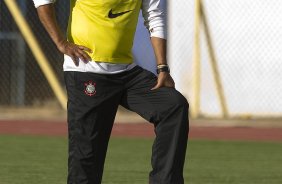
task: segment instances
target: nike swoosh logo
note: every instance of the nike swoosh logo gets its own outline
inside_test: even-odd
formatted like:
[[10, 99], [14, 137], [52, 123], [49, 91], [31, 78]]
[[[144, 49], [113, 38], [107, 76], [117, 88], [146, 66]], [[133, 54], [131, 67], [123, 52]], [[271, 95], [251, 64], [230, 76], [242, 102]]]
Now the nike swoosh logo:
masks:
[[133, 10], [129, 10], [127, 11], [114, 14], [112, 12], [112, 8], [109, 12], [108, 17], [111, 18], [116, 18], [122, 15], [132, 11]]

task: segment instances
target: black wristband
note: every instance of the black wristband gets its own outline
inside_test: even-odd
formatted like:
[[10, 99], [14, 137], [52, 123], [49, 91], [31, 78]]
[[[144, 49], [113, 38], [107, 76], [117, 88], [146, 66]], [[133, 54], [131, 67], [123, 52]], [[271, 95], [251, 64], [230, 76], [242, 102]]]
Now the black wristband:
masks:
[[165, 66], [161, 67], [160, 68], [158, 67], [156, 71], [157, 71], [157, 75], [158, 74], [161, 72], [165, 72], [170, 73], [169, 67], [168, 66]]

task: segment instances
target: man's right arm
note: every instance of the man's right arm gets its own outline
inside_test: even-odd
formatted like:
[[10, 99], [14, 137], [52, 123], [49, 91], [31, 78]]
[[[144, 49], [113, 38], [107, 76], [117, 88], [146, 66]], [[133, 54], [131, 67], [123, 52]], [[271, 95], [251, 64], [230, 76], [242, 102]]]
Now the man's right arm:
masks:
[[78, 64], [80, 59], [85, 62], [91, 61], [91, 59], [87, 53], [85, 52], [92, 52], [89, 48], [68, 42], [58, 25], [55, 14], [53, 1], [51, 0], [44, 0], [42, 4], [38, 4], [38, 0], [34, 0], [35, 5], [37, 8], [38, 15], [41, 22], [49, 34], [51, 38], [56, 45], [60, 52], [67, 55], [71, 57], [77, 66]]

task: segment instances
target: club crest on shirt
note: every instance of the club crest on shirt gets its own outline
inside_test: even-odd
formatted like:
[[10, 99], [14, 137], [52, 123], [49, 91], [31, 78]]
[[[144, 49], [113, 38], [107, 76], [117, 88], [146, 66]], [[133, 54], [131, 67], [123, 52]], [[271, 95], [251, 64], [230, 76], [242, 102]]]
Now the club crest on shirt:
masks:
[[96, 86], [95, 88], [96, 85], [97, 84], [92, 81], [87, 81], [89, 82], [84, 83], [85, 88], [84, 91], [86, 95], [91, 96], [95, 95], [96, 93]]

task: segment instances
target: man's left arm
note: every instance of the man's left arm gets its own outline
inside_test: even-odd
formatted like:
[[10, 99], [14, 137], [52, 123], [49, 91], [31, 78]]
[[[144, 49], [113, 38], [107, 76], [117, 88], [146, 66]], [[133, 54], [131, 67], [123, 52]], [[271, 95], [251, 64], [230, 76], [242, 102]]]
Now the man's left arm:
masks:
[[[154, 51], [156, 57], [157, 67], [168, 67], [166, 56], [166, 40], [161, 38], [155, 37], [151, 37], [151, 41]], [[162, 87], [175, 87], [175, 84], [168, 70], [161, 71], [159, 68], [160, 71], [158, 75], [158, 79], [157, 83], [154, 88], [151, 89], [153, 90]]]
[[157, 83], [152, 89], [152, 90], [157, 89], [161, 87], [175, 87], [174, 81], [170, 75], [166, 57], [166, 27], [165, 12], [161, 9], [160, 4], [160, 0], [143, 0], [142, 7], [142, 11], [145, 22], [144, 23], [150, 33], [151, 41], [154, 51], [156, 59], [158, 71], [158, 79]]

